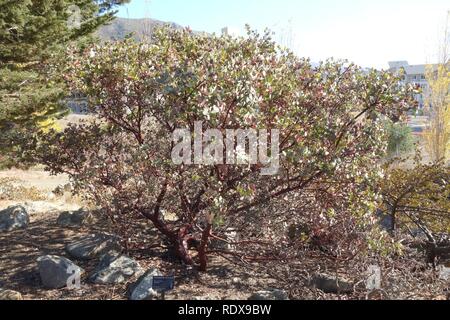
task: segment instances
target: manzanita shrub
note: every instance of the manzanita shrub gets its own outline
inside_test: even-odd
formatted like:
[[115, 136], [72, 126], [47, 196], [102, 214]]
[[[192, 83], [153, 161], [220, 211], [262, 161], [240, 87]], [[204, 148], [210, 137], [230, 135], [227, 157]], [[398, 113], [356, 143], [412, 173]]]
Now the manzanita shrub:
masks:
[[[291, 248], [306, 246], [318, 248], [336, 257], [351, 257], [368, 243], [368, 232], [379, 196], [373, 186], [382, 175], [379, 163], [387, 148], [385, 125], [386, 118], [398, 122], [412, 105], [410, 89], [398, 86], [398, 79], [388, 73], [364, 70], [350, 63], [329, 61], [313, 67], [310, 62], [278, 47], [268, 33], [261, 35], [250, 30], [247, 37], [235, 38], [227, 36], [197, 35], [188, 30], [174, 30], [163, 28], [154, 33], [151, 43], [137, 43], [130, 40], [93, 46], [81, 56], [69, 52], [66, 79], [72, 89], [87, 96], [94, 116], [92, 121], [70, 126], [63, 132], [47, 135], [40, 143], [40, 157], [52, 172], [68, 174], [85, 195], [102, 207], [127, 240], [133, 237], [132, 221], [145, 218], [175, 250], [177, 256], [185, 263], [205, 271], [210, 254], [233, 255], [251, 261], [270, 259], [290, 259]], [[225, 129], [279, 129], [279, 169], [276, 175], [261, 175], [262, 163], [243, 165], [211, 164], [175, 164], [171, 157], [174, 146], [173, 131], [185, 128], [192, 132], [197, 121], [202, 121], [203, 130], [217, 129], [225, 134]]]

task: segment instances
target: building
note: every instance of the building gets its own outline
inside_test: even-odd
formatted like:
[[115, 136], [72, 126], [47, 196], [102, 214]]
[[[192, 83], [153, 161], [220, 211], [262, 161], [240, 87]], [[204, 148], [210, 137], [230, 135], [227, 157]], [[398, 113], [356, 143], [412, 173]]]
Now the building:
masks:
[[239, 29], [232, 27], [225, 27], [221, 29], [221, 35], [226, 36], [230, 36], [235, 38], [239, 37], [241, 33], [240, 33]]
[[426, 97], [429, 92], [429, 86], [426, 75], [428, 67], [433, 67], [434, 69], [436, 65], [428, 65], [424, 64], [418, 65], [411, 65], [406, 61], [394, 61], [389, 63], [389, 71], [396, 73], [402, 73], [403, 77], [401, 81], [404, 84], [411, 84], [421, 89], [421, 93], [415, 95], [415, 99], [418, 103], [418, 109], [415, 115], [409, 118], [408, 125], [412, 130], [412, 134], [420, 136], [429, 125], [429, 119], [428, 112], [423, 112], [425, 107], [431, 109], [432, 105], [426, 105]]
[[407, 84], [412, 84], [417, 87], [422, 89], [422, 93], [415, 96], [415, 98], [419, 105], [419, 110], [422, 110], [425, 106], [425, 96], [429, 88], [428, 83], [426, 79], [426, 74], [427, 64], [414, 65], [410, 65], [407, 61], [393, 61], [389, 63], [389, 71], [396, 73], [402, 72], [403, 76], [402, 83]]

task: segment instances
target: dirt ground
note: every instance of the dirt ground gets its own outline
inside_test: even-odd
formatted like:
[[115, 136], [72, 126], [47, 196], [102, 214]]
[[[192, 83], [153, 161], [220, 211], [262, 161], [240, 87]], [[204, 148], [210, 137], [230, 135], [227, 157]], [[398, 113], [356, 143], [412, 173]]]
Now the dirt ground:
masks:
[[60, 185], [63, 185], [69, 182], [68, 176], [63, 175], [53, 176], [38, 167], [33, 169], [28, 170], [12, 169], [0, 171], [0, 178], [9, 178], [18, 179], [20, 182], [20, 184], [26, 187], [36, 187], [41, 191], [46, 193], [50, 192]]
[[[56, 220], [60, 212], [68, 210], [75, 210], [84, 204], [63, 196], [55, 199], [42, 201], [4, 200], [0, 202], [0, 210], [14, 204], [23, 204], [29, 209], [30, 217], [30, 224], [27, 229], [19, 230], [0, 234], [0, 288], [19, 291], [25, 299], [126, 299], [127, 288], [135, 279], [121, 285], [95, 285], [86, 281], [87, 277], [95, 268], [98, 261], [85, 262], [72, 260], [86, 271], [82, 278], [82, 285], [81, 290], [70, 291], [66, 288], [55, 290], [47, 290], [42, 286], [37, 268], [37, 257], [50, 254], [68, 257], [64, 249], [66, 244], [76, 240], [85, 235], [97, 232], [109, 231], [107, 225], [99, 224], [87, 227], [64, 228], [57, 225]], [[128, 254], [139, 262], [144, 269], [157, 268], [161, 270], [164, 275], [174, 275], [176, 280], [175, 285], [175, 290], [166, 294], [166, 299], [246, 299], [256, 291], [266, 289], [275, 285], [274, 280], [266, 277], [246, 267], [232, 265], [226, 260], [219, 258], [213, 258], [210, 262], [210, 267], [207, 273], [198, 273], [190, 267], [184, 266], [170, 256], [167, 250], [155, 236], [146, 248], [132, 249]], [[48, 193], [56, 187], [67, 183], [67, 176], [52, 177], [38, 169], [26, 171], [16, 169], [0, 172], [0, 178], [11, 177], [19, 180], [24, 186], [37, 188], [44, 193]]]
[[[119, 285], [98, 285], [87, 282], [87, 278], [95, 269], [99, 261], [73, 261], [86, 271], [82, 277], [81, 290], [70, 290], [66, 288], [55, 290], [48, 290], [42, 286], [37, 267], [37, 257], [50, 254], [70, 258], [65, 251], [65, 245], [86, 235], [99, 232], [113, 232], [107, 223], [97, 223], [82, 227], [72, 228], [63, 228], [55, 223], [61, 211], [75, 210], [86, 205], [81, 200], [66, 193], [58, 196], [52, 194], [52, 190], [67, 183], [68, 179], [64, 176], [52, 177], [38, 168], [26, 171], [16, 169], [0, 172], [0, 210], [15, 204], [23, 204], [30, 214], [30, 223], [27, 229], [14, 231], [0, 234], [0, 288], [14, 290], [20, 292], [24, 299], [51, 300], [117, 300], [126, 299], [128, 287], [137, 279], [131, 279], [126, 283]], [[126, 254], [138, 261], [144, 269], [157, 268], [165, 275], [175, 275], [175, 290], [166, 294], [166, 299], [226, 300], [247, 299], [256, 291], [279, 287], [281, 282], [269, 276], [256, 265], [231, 263], [220, 257], [211, 257], [208, 272], [199, 274], [195, 269], [184, 265], [174, 258], [147, 221], [144, 220], [138, 224], [138, 234], [144, 230], [147, 242], [142, 245], [130, 247]], [[15, 179], [13, 184], [33, 189], [33, 195], [37, 192], [50, 197], [32, 201], [26, 198], [27, 193], [22, 191], [20, 199], [14, 199], [14, 195], [4, 194], [1, 184], [2, 178]], [[292, 298], [311, 299], [365, 299], [365, 295], [348, 296], [323, 294], [320, 290], [312, 291], [308, 290], [305, 297], [303, 286], [291, 289]], [[432, 287], [432, 294], [425, 296], [426, 290], [417, 298], [431, 299], [443, 294], [426, 280], [423, 284]], [[303, 293], [296, 293], [300, 288]]]

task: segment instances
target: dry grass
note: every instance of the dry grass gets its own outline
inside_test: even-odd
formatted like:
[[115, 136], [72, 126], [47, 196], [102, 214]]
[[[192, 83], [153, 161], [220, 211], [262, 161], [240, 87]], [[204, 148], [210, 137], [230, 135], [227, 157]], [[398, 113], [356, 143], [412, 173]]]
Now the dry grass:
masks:
[[68, 184], [69, 178], [64, 175], [53, 176], [46, 172], [40, 167], [36, 167], [29, 170], [16, 169], [12, 169], [0, 171], [0, 179], [13, 179], [17, 183], [24, 187], [31, 188], [29, 187], [34, 187], [40, 191], [45, 193], [50, 192], [60, 185]]
[[8, 200], [13, 201], [11, 200], [26, 201], [38, 201], [47, 199], [47, 195], [34, 186], [30, 187], [25, 187], [21, 185], [19, 180], [11, 178], [0, 178], [0, 200]]

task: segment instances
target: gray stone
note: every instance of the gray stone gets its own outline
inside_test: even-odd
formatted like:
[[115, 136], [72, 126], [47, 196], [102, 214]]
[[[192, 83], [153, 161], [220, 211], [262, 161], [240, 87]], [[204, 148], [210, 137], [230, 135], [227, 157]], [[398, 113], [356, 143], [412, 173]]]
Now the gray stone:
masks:
[[0, 300], [23, 300], [23, 298], [20, 292], [14, 291], [12, 290], [0, 289]]
[[349, 293], [353, 292], [353, 284], [349, 281], [345, 279], [337, 278], [334, 276], [322, 273], [317, 273], [319, 274], [314, 275], [311, 282], [312, 286], [326, 293]]
[[16, 206], [11, 206], [4, 210], [0, 211], [0, 232], [16, 230], [17, 229], [22, 229], [27, 227], [29, 223], [29, 216], [26, 210], [23, 206], [18, 205]]
[[81, 239], [70, 244], [66, 245], [66, 250], [68, 254], [72, 257], [76, 259], [84, 260], [88, 260], [93, 259], [112, 252], [121, 252], [122, 250], [117, 237], [111, 235], [105, 234], [94, 234], [85, 237]]
[[52, 255], [42, 256], [37, 259], [38, 267], [41, 280], [44, 287], [51, 289], [56, 289], [64, 287], [67, 285], [67, 281], [72, 277], [76, 271], [80, 275], [85, 271], [82, 269], [67, 258]]
[[265, 290], [259, 291], [251, 295], [248, 299], [249, 300], [289, 300], [289, 297], [286, 291], [278, 289], [267, 289], [269, 290]]
[[61, 213], [57, 219], [57, 223], [59, 226], [66, 227], [80, 227], [95, 222], [95, 218], [93, 214], [91, 212], [83, 210], [84, 209], [78, 209], [80, 210], [72, 211], [66, 211]]
[[153, 284], [153, 276], [162, 276], [161, 272], [157, 269], [153, 269], [155, 268], [149, 270], [143, 275], [133, 284], [130, 286], [129, 295], [129, 300], [149, 300], [154, 299], [158, 297], [158, 293], [152, 288]]
[[376, 213], [376, 214], [378, 218], [378, 222], [381, 228], [386, 231], [392, 231], [394, 228], [394, 221], [391, 215], [387, 214], [382, 211], [378, 209]]
[[450, 263], [448, 268], [446, 265], [444, 265], [439, 267], [439, 278], [446, 281], [450, 281]]
[[134, 276], [142, 275], [143, 271], [144, 271], [136, 261], [126, 256], [113, 253], [104, 256], [101, 260], [95, 272], [90, 278], [91, 281], [97, 284], [117, 284], [122, 283]]

